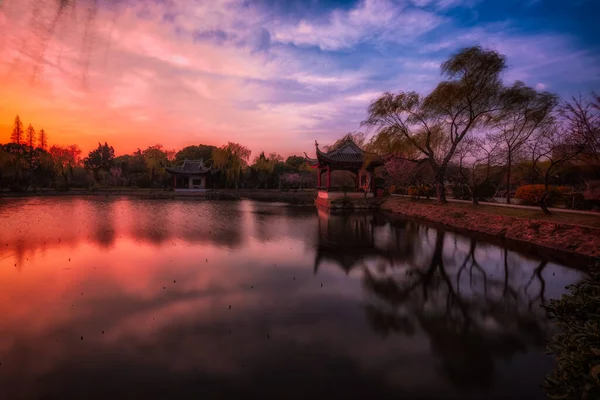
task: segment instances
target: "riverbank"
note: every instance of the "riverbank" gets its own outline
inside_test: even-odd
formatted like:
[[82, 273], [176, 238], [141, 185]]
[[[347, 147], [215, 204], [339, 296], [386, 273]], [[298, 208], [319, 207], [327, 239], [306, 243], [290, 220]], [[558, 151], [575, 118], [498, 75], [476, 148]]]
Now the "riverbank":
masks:
[[[488, 207], [453, 203], [442, 206], [430, 201], [416, 201], [408, 199], [391, 197], [382, 204], [381, 209], [396, 215], [435, 223], [461, 230], [476, 232], [506, 240], [522, 242], [541, 248], [585, 257], [591, 259], [600, 257], [600, 218], [587, 216], [577, 217], [573, 215], [559, 214], [546, 216], [539, 212]], [[519, 212], [518, 216], [507, 215], [507, 212]]]
[[232, 200], [249, 199], [263, 201], [279, 201], [299, 205], [313, 205], [316, 192], [314, 189], [283, 191], [279, 189], [209, 189], [204, 192], [193, 193], [195, 194], [158, 189], [126, 188], [109, 188], [105, 189], [90, 190], [82, 189], [72, 189], [67, 191], [51, 190], [50, 189], [44, 190], [21, 192], [0, 192], [0, 198], [45, 197], [68, 196], [68, 197], [79, 196], [96, 196], [100, 197], [127, 196], [148, 199], [193, 199]]

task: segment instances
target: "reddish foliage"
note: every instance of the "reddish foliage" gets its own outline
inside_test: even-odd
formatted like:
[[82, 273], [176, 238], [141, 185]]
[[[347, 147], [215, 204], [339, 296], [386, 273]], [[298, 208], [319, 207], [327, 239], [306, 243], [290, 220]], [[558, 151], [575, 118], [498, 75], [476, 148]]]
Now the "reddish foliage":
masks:
[[[515, 194], [515, 197], [522, 200], [528, 204], [539, 204], [545, 192], [545, 187], [541, 184], [537, 184], [535, 185], [525, 185], [518, 188]], [[563, 187], [550, 186], [548, 189], [548, 196], [546, 200], [547, 204], [552, 204], [561, 198], [562, 194], [571, 191], [571, 189], [567, 187], [561, 186]]]

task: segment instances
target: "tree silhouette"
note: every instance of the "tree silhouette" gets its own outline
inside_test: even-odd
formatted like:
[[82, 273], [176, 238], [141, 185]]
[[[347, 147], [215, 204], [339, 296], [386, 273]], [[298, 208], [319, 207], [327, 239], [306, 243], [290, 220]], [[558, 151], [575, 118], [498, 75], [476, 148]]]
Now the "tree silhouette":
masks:
[[48, 145], [48, 141], [47, 134], [44, 129], [41, 129], [39, 132], [38, 140], [39, 142], [39, 146], [37, 146], [43, 150], [46, 150]]
[[17, 144], [21, 145], [23, 141], [24, 131], [23, 124], [18, 114], [15, 118], [14, 122], [14, 126], [11, 135], [11, 141]]
[[29, 147], [30, 153], [35, 148], [36, 138], [36, 134], [35, 130], [31, 124], [30, 123], [26, 131], [26, 140], [27, 146]]
[[446, 171], [459, 143], [473, 130], [487, 123], [493, 114], [501, 108], [502, 83], [500, 75], [506, 66], [504, 57], [496, 52], [485, 50], [479, 47], [470, 47], [462, 50], [443, 63], [441, 67], [442, 72], [448, 80], [440, 82], [434, 90], [424, 98], [415, 92], [386, 93], [369, 105], [368, 117], [362, 124], [384, 133], [402, 136], [413, 145], [428, 162], [434, 171], [438, 201], [446, 204], [445, 187]]

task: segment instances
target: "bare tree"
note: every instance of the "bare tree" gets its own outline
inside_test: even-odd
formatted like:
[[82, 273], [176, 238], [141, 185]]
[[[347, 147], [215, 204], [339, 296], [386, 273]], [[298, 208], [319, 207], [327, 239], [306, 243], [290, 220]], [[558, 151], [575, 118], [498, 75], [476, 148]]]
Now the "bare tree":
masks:
[[386, 93], [369, 105], [368, 117], [362, 124], [389, 134], [400, 135], [407, 139], [429, 162], [435, 174], [437, 198], [439, 203], [447, 203], [445, 192], [445, 181], [447, 168], [455, 153], [457, 147], [469, 132], [489, 122], [492, 114], [501, 108], [500, 96], [502, 91], [500, 75], [506, 66], [504, 57], [496, 52], [483, 49], [479, 47], [472, 47], [461, 50], [441, 65], [441, 72], [448, 80], [440, 82], [430, 94], [423, 98], [415, 92]]
[[493, 167], [497, 166], [499, 158], [499, 151], [500, 147], [497, 142], [489, 142], [481, 138], [467, 138], [457, 147], [456, 156], [457, 154], [459, 174], [468, 190], [471, 198], [474, 205], [478, 204], [479, 191], [484, 185], [488, 184], [493, 174]]
[[572, 98], [571, 102], [566, 102], [560, 109], [561, 116], [565, 118], [568, 123], [568, 128], [577, 141], [585, 144], [583, 151], [586, 156], [587, 160], [596, 165], [600, 165], [600, 96], [594, 93], [588, 98]]
[[538, 201], [539, 205], [544, 213], [550, 214], [548, 207], [549, 186], [551, 181], [556, 178], [561, 167], [581, 154], [585, 148], [585, 144], [579, 142], [558, 124], [552, 124], [539, 131], [529, 144], [529, 151], [531, 159], [531, 167], [534, 173], [543, 182], [544, 190]]
[[546, 92], [539, 92], [518, 81], [510, 87], [506, 88], [502, 96], [505, 106], [502, 112], [495, 116], [493, 124], [493, 132], [489, 138], [502, 146], [505, 160], [506, 176], [506, 203], [510, 205], [510, 189], [512, 168], [519, 153], [535, 132], [546, 124], [551, 123], [553, 118], [552, 113], [558, 102], [558, 97], [554, 94]]

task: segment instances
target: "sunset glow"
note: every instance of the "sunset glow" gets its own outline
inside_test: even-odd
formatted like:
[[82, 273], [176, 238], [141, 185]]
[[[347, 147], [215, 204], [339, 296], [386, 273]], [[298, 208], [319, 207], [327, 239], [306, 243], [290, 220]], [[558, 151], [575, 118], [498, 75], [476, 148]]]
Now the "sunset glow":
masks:
[[[591, 35], [594, 22], [587, 17], [598, 11], [598, 2], [582, 1], [557, 7], [550, 1], [506, 2], [514, 5], [511, 17], [495, 9], [495, 2], [471, 0], [372, 0], [323, 2], [285, 2], [226, 0], [203, 1], [197, 0], [101, 2], [96, 16], [87, 24], [85, 7], [67, 10], [49, 35], [53, 16], [50, 11], [32, 12], [34, 0], [4, 0], [0, 9], [0, 142], [8, 142], [15, 115], [48, 132], [51, 144], [79, 144], [84, 153], [107, 140], [119, 155], [160, 142], [169, 149], [199, 143], [220, 145], [230, 140], [247, 145], [256, 156], [261, 150], [289, 155], [309, 150], [315, 139], [332, 141], [349, 131], [359, 130], [369, 102], [385, 91], [412, 90], [423, 92], [432, 88], [439, 80], [439, 63], [459, 48], [480, 44], [506, 55], [510, 67], [504, 78], [510, 81], [520, 79], [530, 86], [555, 92], [565, 98], [598, 89], [600, 82], [600, 59], [598, 35]], [[563, 15], [572, 15], [572, 22], [559, 22]]]

